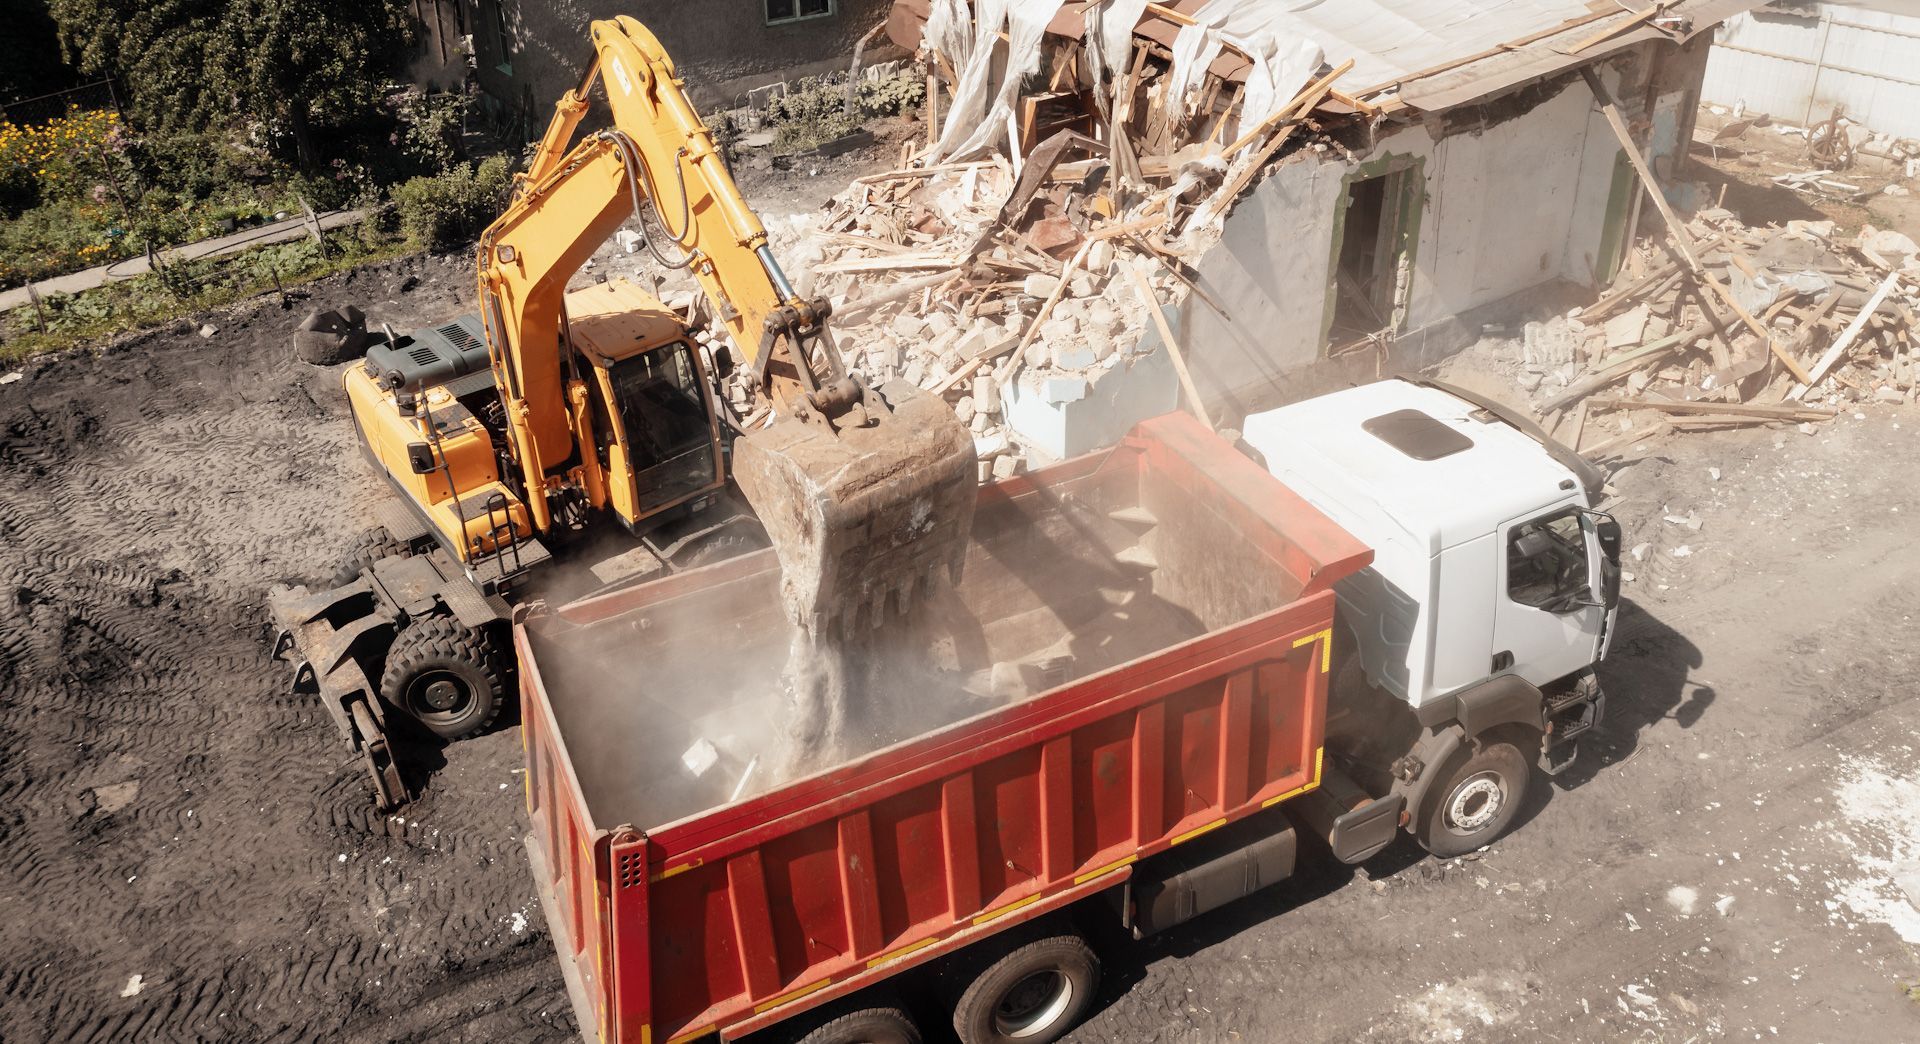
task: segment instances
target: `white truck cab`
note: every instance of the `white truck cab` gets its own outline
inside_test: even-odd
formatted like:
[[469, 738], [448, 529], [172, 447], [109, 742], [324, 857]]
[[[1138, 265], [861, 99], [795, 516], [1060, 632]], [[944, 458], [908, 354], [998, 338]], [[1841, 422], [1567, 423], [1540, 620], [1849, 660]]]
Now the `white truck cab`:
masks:
[[1592, 673], [1613, 631], [1619, 580], [1619, 526], [1593, 507], [1601, 479], [1590, 466], [1525, 420], [1488, 401], [1436, 383], [1394, 379], [1356, 387], [1251, 416], [1243, 426], [1243, 445], [1279, 480], [1375, 549], [1373, 565], [1336, 585], [1347, 663], [1329, 705], [1328, 754], [1351, 777], [1326, 788], [1325, 810], [1335, 818], [1349, 817], [1344, 857], [1370, 855], [1392, 838], [1391, 817], [1439, 854], [1472, 851], [1506, 829], [1524, 796], [1536, 755], [1551, 773], [1571, 763], [1577, 738], [1597, 721], [1605, 703]]

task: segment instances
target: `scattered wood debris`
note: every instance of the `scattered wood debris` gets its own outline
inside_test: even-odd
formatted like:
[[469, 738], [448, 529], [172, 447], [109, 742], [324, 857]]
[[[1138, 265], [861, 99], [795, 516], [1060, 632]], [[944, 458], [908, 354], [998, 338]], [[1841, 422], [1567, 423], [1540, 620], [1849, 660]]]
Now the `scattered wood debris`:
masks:
[[1792, 221], [1783, 227], [1750, 228], [1725, 209], [1708, 208], [1667, 237], [1645, 241], [1629, 254], [1612, 290], [1561, 320], [1577, 343], [1566, 386], [1536, 404], [1548, 427], [1589, 455], [1619, 452], [1660, 430], [1695, 431], [1748, 425], [1818, 423], [1855, 402], [1913, 402], [1920, 389], [1920, 352], [1915, 345], [1914, 309], [1920, 308], [1920, 246], [1903, 235], [1865, 227], [1856, 237], [1840, 237], [1831, 221]]
[[[855, 179], [799, 243], [784, 247], [801, 294], [824, 295], [833, 303], [832, 330], [849, 365], [876, 387], [901, 379], [944, 396], [975, 433], [982, 478], [1012, 475], [1048, 456], [1008, 420], [1010, 396], [1055, 408], [1102, 394], [1103, 383], [1164, 350], [1193, 412], [1205, 416], [1163, 309], [1197, 295], [1213, 310], [1223, 307], [1196, 284], [1191, 264], [1216, 240], [1222, 217], [1284, 147], [1329, 149], [1320, 133], [1333, 121], [1371, 119], [1374, 108], [1333, 90], [1352, 63], [1329, 69], [1319, 53], [1233, 62], [1188, 59], [1147, 35], [1091, 24], [1084, 39], [1048, 33], [1035, 44], [1036, 67], [995, 60], [991, 45], [972, 55], [942, 51], [942, 40], [955, 49], [979, 27], [929, 25], [920, 55], [932, 89], [925, 142], [907, 144], [900, 168]], [[1160, 17], [1184, 25], [1177, 11], [1146, 4], [1143, 26]], [[975, 126], [953, 121], [970, 107], [988, 109]], [[1022, 40], [1033, 28], [1014, 25], [1008, 31]], [[1225, 37], [1215, 49], [1233, 52], [1237, 42]]]

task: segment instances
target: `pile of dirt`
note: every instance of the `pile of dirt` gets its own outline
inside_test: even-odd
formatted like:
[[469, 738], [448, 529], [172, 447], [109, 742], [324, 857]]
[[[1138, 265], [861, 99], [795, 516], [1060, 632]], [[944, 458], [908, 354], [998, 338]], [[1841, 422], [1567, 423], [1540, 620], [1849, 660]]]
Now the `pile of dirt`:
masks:
[[[289, 668], [272, 660], [263, 592], [273, 580], [323, 576], [383, 493], [357, 454], [337, 373], [296, 362], [287, 337], [302, 311], [265, 300], [100, 350], [40, 360], [0, 391], [0, 984], [0, 1038], [16, 1040], [419, 1038], [457, 1027], [502, 1039], [566, 1038], [575, 1030], [521, 849], [519, 754], [512, 733], [497, 733], [446, 751], [440, 780], [398, 817], [372, 810], [363, 773], [315, 699], [288, 695]], [[444, 318], [471, 304], [469, 258], [411, 258], [346, 274], [311, 287], [312, 305], [356, 304], [399, 328]]]

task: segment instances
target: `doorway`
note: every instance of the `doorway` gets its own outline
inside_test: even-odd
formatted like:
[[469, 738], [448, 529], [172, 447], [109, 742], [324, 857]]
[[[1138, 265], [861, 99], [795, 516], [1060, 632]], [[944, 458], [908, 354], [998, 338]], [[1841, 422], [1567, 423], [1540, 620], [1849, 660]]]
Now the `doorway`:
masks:
[[1326, 340], [1330, 354], [1338, 354], [1398, 330], [1404, 320], [1424, 191], [1423, 163], [1390, 163], [1384, 171], [1371, 163], [1347, 179], [1335, 223], [1331, 303]]

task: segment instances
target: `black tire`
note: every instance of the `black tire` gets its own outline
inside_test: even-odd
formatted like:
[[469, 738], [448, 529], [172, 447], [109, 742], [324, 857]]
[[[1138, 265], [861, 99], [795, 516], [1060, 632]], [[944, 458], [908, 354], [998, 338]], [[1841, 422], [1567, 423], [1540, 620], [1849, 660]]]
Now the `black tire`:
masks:
[[490, 631], [466, 628], [448, 615], [416, 619], [401, 629], [389, 651], [380, 684], [381, 694], [389, 705], [408, 714], [438, 736], [452, 741], [481, 733], [496, 720], [503, 708], [507, 660]]
[[374, 526], [358, 533], [342, 556], [332, 579], [332, 586], [339, 587], [356, 579], [375, 562], [385, 557], [410, 555], [412, 551], [408, 545], [394, 537], [384, 526]]
[[799, 1039], [795, 1044], [921, 1044], [922, 1036], [910, 1017], [900, 1008], [889, 1006], [863, 1009], [839, 1016], [816, 1028]]
[[1084, 1016], [1093, 1002], [1100, 980], [1100, 961], [1080, 936], [1068, 934], [1044, 938], [1022, 945], [990, 965], [970, 983], [955, 1006], [952, 1025], [963, 1044], [1047, 1044], [1060, 1038]]
[[1447, 859], [1473, 852], [1497, 839], [1510, 827], [1529, 794], [1534, 766], [1521, 748], [1505, 737], [1489, 736], [1455, 754], [1441, 780], [1429, 792], [1417, 840], [1431, 854]]

